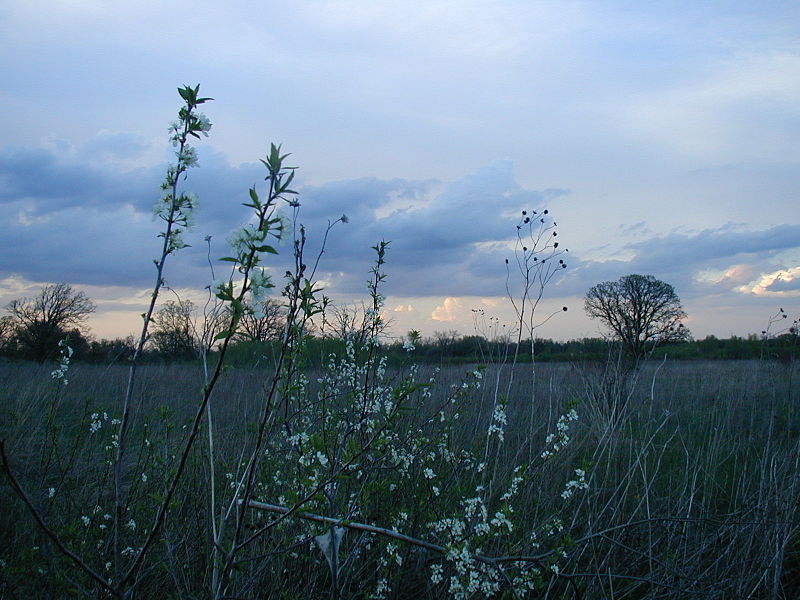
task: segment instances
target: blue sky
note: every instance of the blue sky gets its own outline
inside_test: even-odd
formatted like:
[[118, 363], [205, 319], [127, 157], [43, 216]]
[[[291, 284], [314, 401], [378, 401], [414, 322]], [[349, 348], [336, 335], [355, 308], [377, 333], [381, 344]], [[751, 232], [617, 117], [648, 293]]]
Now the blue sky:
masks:
[[154, 275], [151, 262], [159, 248], [151, 208], [170, 155], [166, 129], [180, 103], [175, 87], [194, 83], [215, 100], [204, 107], [214, 126], [210, 137], [199, 144], [200, 164], [186, 184], [202, 201], [188, 249], [168, 265], [167, 280], [181, 295], [199, 300], [210, 278], [203, 239], [212, 235], [212, 257], [225, 255], [225, 236], [246, 219], [246, 189], [263, 178], [258, 162], [272, 142], [281, 143], [297, 167], [303, 220], [315, 240], [327, 221], [345, 213], [351, 222], [333, 229], [320, 271], [328, 293], [342, 303], [362, 298], [374, 243], [390, 239], [386, 308], [398, 334], [410, 329], [475, 331], [473, 308], [511, 323], [504, 259], [510, 257], [519, 211], [548, 209], [569, 252], [568, 267], [546, 289], [542, 317], [566, 304], [570, 309], [539, 329], [544, 337], [567, 338], [598, 335], [601, 329], [582, 314], [582, 296], [592, 284], [644, 272], [674, 285], [689, 315], [688, 326], [697, 337], [760, 332], [780, 306], [794, 317], [800, 310], [800, 5], [790, 1], [735, 2], [408, 1], [404, 2], [112, 2], [6, 0], [0, 8], [0, 130], [0, 209], [6, 233], [0, 240], [0, 303], [34, 293], [43, 282], [68, 281], [99, 302], [92, 328], [98, 337], [132, 333]]

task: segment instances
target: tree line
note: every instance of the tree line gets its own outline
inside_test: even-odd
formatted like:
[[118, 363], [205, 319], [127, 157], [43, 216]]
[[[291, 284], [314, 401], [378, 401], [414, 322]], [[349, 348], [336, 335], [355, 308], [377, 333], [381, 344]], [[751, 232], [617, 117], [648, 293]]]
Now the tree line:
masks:
[[[133, 336], [114, 339], [93, 339], [86, 327], [89, 316], [96, 311], [96, 304], [82, 292], [65, 283], [44, 285], [38, 295], [28, 298], [15, 299], [6, 306], [7, 314], [0, 317], [0, 356], [42, 362], [57, 359], [60, 351], [59, 342], [66, 340], [77, 360], [108, 363], [115, 362], [125, 363], [132, 360], [136, 345]], [[151, 319], [152, 330], [142, 359], [146, 361], [172, 361], [191, 360], [198, 357], [204, 349], [211, 350], [216, 336], [224, 328], [224, 315], [218, 311], [197, 316], [197, 309], [192, 301], [179, 299], [164, 301]], [[277, 339], [285, 321], [280, 303], [272, 298], [264, 298], [246, 311], [240, 321], [241, 339], [257, 343]]]
[[[744, 337], [718, 338], [712, 335], [695, 341], [679, 321], [685, 314], [671, 287], [645, 276], [629, 276], [617, 282], [606, 282], [590, 289], [585, 299], [587, 314], [593, 314], [608, 326], [609, 336], [562, 341], [504, 336], [463, 335], [454, 330], [436, 332], [427, 338], [412, 332], [402, 339], [385, 338], [383, 345], [390, 362], [401, 363], [408, 359], [409, 339], [414, 343], [413, 360], [430, 363], [472, 363], [548, 361], [601, 361], [627, 354], [638, 361], [649, 357], [680, 359], [762, 359], [794, 360], [800, 352], [796, 320], [786, 327], [788, 316], [782, 309], [770, 320], [767, 330]], [[85, 324], [97, 306], [85, 294], [64, 283], [45, 285], [36, 297], [13, 300], [6, 308], [8, 314], [0, 318], [0, 356], [42, 362], [58, 358], [60, 340], [67, 339], [77, 360], [101, 363], [129, 363], [136, 348], [133, 337], [96, 340], [86, 333]], [[207, 312], [198, 316], [198, 308], [189, 300], [168, 300], [153, 315], [152, 333], [142, 359], [147, 362], [193, 361], [205, 351], [213, 352], [214, 339], [223, 327], [221, 315]], [[234, 364], [254, 364], [268, 358], [278, 344], [285, 324], [285, 316], [280, 301], [270, 297], [261, 299], [241, 316], [241, 332], [232, 349]], [[357, 310], [340, 308], [333, 311], [334, 318], [313, 330], [305, 343], [309, 346], [309, 356], [322, 363], [331, 352], [339, 351], [348, 331], [354, 331], [363, 317]], [[636, 320], [631, 316], [648, 314], [658, 318]], [[774, 333], [768, 330], [776, 324], [783, 328]], [[638, 297], [642, 306], [634, 306]]]

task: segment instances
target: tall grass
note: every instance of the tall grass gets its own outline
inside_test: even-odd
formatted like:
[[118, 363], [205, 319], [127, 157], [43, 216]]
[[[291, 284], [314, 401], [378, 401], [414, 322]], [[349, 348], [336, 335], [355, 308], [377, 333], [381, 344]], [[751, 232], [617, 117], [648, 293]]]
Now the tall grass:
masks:
[[[522, 490], [518, 528], [544, 537], [538, 560], [545, 565], [552, 549], [567, 556], [560, 563], [560, 576], [546, 576], [537, 597], [568, 598], [794, 598], [800, 589], [797, 568], [799, 417], [796, 366], [754, 361], [714, 363], [671, 363], [646, 366], [632, 395], [627, 419], [611, 431], [602, 422], [579, 421], [572, 444]], [[101, 468], [106, 457], [89, 426], [92, 412], [116, 412], [127, 375], [125, 368], [76, 365], [67, 388], [42, 383], [50, 372], [44, 367], [6, 362], [0, 366], [2, 436], [30, 488], [35, 489], [46, 517], [68, 529], [68, 512], [47, 495], [52, 486], [69, 495], [68, 506], [81, 513], [110, 499], [93, 497], [94, 479], [111, 476]], [[207, 456], [194, 456], [164, 533], [162, 554], [139, 589], [144, 598], [168, 590], [173, 597], [200, 597], [209, 586]], [[577, 400], [579, 410], [591, 412], [582, 390], [589, 366], [539, 364], [534, 389], [528, 367], [518, 367], [508, 406], [509, 425], [493, 479], [508, 482], [513, 465], [523, 463], [542, 448], [553, 418], [566, 404]], [[325, 528], [305, 522], [288, 520], [251, 551], [251, 559], [242, 566], [253, 598], [324, 597], [330, 593], [331, 574], [323, 555], [309, 544]], [[189, 366], [148, 366], [141, 369], [142, 385], [136, 398], [145, 416], [133, 428], [150, 441], [151, 455], [134, 457], [148, 464], [149, 483], [156, 492], [180, 443], [180, 431], [191, 419], [200, 370]], [[2, 589], [5, 597], [51, 597], [75, 590], [76, 577], [51, 548], [4, 483], [2, 519]], [[215, 457], [220, 474], [241, 470], [242, 424], [257, 420], [261, 382], [270, 375], [262, 370], [231, 369], [220, 382], [215, 428], [219, 434]], [[487, 428], [491, 415], [492, 391], [483, 387], [464, 408], [452, 428], [453, 452], [475, 451], [476, 431]], [[432, 586], [426, 572], [432, 558], [410, 545], [402, 550], [403, 566], [398, 569], [403, 582], [390, 597], [401, 598], [446, 596], [446, 591]], [[339, 586], [343, 597], [368, 597], [381, 554], [365, 546], [347, 560]], [[410, 514], [403, 533], [420, 535], [431, 490], [395, 489], [389, 497]], [[560, 494], [575, 464], [586, 466], [590, 488], [564, 502]], [[464, 368], [448, 367], [439, 376], [440, 385], [426, 402], [438, 407], [450, 384], [460, 383]], [[559, 518], [571, 538], [558, 545], [541, 534]], [[360, 516], [391, 527], [382, 517], [394, 511], [378, 503]], [[441, 484], [442, 490], [469, 487], [456, 469]], [[89, 529], [73, 523], [75, 543], [94, 541]], [[408, 425], [417, 436], [420, 423], [409, 414]], [[343, 544], [351, 551], [359, 544], [346, 535]], [[89, 514], [95, 527], [101, 525], [103, 514]], [[256, 528], [265, 515], [254, 516], [247, 527]], [[484, 378], [492, 380], [498, 367], [488, 367]], [[222, 477], [221, 488], [235, 479]]]

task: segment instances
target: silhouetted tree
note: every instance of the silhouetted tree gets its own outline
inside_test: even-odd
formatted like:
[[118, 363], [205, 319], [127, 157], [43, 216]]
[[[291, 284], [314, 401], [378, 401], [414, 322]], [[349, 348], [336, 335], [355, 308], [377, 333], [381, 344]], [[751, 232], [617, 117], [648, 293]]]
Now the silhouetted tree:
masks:
[[13, 326], [13, 340], [18, 356], [42, 362], [57, 355], [59, 341], [65, 337], [69, 328], [76, 329], [85, 323], [88, 317], [95, 309], [95, 304], [82, 292], [76, 291], [66, 283], [46, 284], [36, 297], [13, 300], [7, 307]]
[[636, 361], [640, 360], [654, 344], [663, 341], [686, 340], [690, 335], [680, 322], [687, 317], [673, 286], [648, 275], [633, 274], [622, 277], [617, 281], [610, 281], [597, 284], [588, 291], [585, 298], [585, 310], [589, 317], [600, 319], [611, 332], [612, 337], [620, 341], [629, 357]]
[[14, 346], [14, 320], [9, 314], [4, 316], [0, 317], [0, 355], [4, 355], [12, 353]]
[[254, 306], [247, 306], [239, 324], [241, 332], [248, 339], [261, 342], [278, 339], [283, 331], [285, 323], [285, 309], [277, 299], [267, 297], [256, 302]]
[[197, 354], [198, 346], [194, 332], [193, 315], [195, 308], [194, 304], [188, 300], [180, 301], [166, 301], [153, 318], [153, 325], [151, 339], [154, 349], [166, 357], [180, 359], [194, 358]]

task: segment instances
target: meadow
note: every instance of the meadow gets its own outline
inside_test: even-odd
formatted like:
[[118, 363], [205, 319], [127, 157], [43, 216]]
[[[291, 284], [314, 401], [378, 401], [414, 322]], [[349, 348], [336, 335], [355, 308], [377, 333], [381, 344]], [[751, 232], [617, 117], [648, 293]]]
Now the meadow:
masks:
[[[409, 332], [388, 358], [383, 288], [388, 241], [377, 242], [367, 282], [368, 298], [354, 311], [333, 305], [316, 280], [317, 270], [331, 229], [348, 221], [344, 214], [315, 235], [324, 242], [316, 257], [306, 257], [307, 232], [301, 223], [287, 155], [273, 144], [264, 161], [266, 183], [244, 195], [252, 217], [228, 237], [230, 274], [210, 283], [198, 361], [160, 366], [139, 361], [152, 339], [170, 256], [188, 246], [182, 236], [192, 224], [198, 199], [181, 188], [198, 155], [188, 141], [207, 136], [212, 124], [197, 108], [209, 100], [189, 86], [178, 89], [183, 105], [169, 131], [177, 161], [168, 168], [153, 215], [163, 224], [153, 290], [127, 366], [75, 363], [66, 328], [34, 318], [16, 324], [15, 339], [40, 339], [60, 354], [57, 364], [0, 361], [0, 598], [351, 599], [473, 598], [628, 599], [790, 599], [800, 594], [798, 533], [798, 361], [640, 362], [610, 360], [568, 363], [521, 362], [539, 323], [554, 318], [535, 314], [548, 282], [567, 267], [549, 210], [521, 212], [508, 292], [516, 312], [515, 344], [494, 344], [482, 364], [435, 367], [414, 358], [419, 332]], [[280, 331], [257, 367], [233, 366], [249, 319], [264, 317], [265, 300], [281, 297]], [[271, 276], [276, 239], [292, 245], [280, 295]]]
[[[520, 485], [514, 503], [514, 528], [505, 547], [485, 539], [482, 551], [525, 556], [516, 573], [535, 573], [535, 583], [523, 595], [540, 598], [795, 598], [800, 591], [798, 528], [800, 418], [797, 364], [754, 361], [648, 363], [643, 367], [620, 418], [610, 417], [608, 398], [601, 392], [602, 364], [489, 365], [482, 373], [483, 386], [471, 389], [445, 430], [450, 456], [481, 454], [498, 389], [508, 390], [505, 437], [490, 460], [494, 490], [505, 490], [515, 475], [511, 465], [537, 465]], [[87, 559], [102, 571], [110, 550], [102, 526], [110, 521], [105, 482], [111, 475], [107, 448], [114, 437], [103, 413], [118, 414], [129, 371], [121, 366], [74, 365], [69, 386], [61, 386], [50, 378], [52, 367], [20, 363], [0, 364], [1, 435], [14, 468], [46, 520], [74, 547], [96, 551]], [[336, 579], [313, 537], [325, 534], [327, 525], [297, 517], [277, 523], [250, 545], [236, 570], [241, 597], [276, 598], [449, 597], [448, 584], [431, 581], [430, 568], [440, 556], [420, 546], [398, 542], [388, 552], [379, 535], [354, 529], [342, 537]], [[204, 374], [198, 366], [142, 366], [136, 400], [142, 415], [133, 427], [136, 444], [128, 459], [135, 462], [143, 506], [129, 508], [136, 522], [146, 522], [173, 468], [185, 430], [191, 424]], [[194, 455], [170, 510], [170, 517], [135, 597], [206, 598], [212, 573], [209, 446]], [[427, 523], [464, 512], [463, 497], [470, 496], [480, 474], [437, 450], [431, 479], [418, 470], [396, 488], [384, 487], [395, 475], [374, 457], [361, 467], [376, 471], [348, 492], [360, 494], [358, 514], [331, 514], [424, 539]], [[0, 516], [3, 540], [0, 598], [68, 597], [100, 592], [52, 547], [4, 478]], [[217, 441], [213, 448], [219, 498], [241, 470], [243, 440], [256, 426], [265, 384], [274, 373], [267, 369], [229, 369], [220, 380], [212, 408]], [[443, 432], [438, 421], [420, 418], [438, 411], [471, 372], [471, 367], [444, 367], [430, 393], [397, 423], [398, 439], [429, 439], [431, 448], [418, 448], [420, 455], [432, 452]], [[271, 504], [292, 503], [291, 489], [275, 475], [303, 458], [289, 446], [271, 460], [257, 498]], [[546, 461], [539, 460], [547, 436], [568, 406], [581, 416], [571, 425], [569, 444]], [[352, 504], [321, 493], [322, 501], [304, 501], [302, 509], [327, 515]], [[565, 499], [562, 494], [577, 465], [585, 469], [587, 486]], [[246, 518], [248, 531], [257, 531], [271, 515], [253, 510]], [[318, 398], [322, 371], [308, 372], [308, 396]], [[399, 371], [386, 376], [396, 382], [405, 375]], [[427, 380], [433, 373], [419, 372], [418, 379]], [[508, 587], [498, 597], [513, 597]]]

